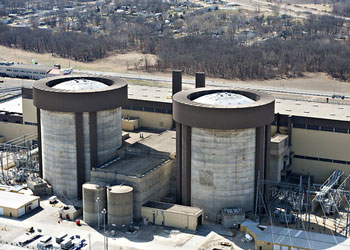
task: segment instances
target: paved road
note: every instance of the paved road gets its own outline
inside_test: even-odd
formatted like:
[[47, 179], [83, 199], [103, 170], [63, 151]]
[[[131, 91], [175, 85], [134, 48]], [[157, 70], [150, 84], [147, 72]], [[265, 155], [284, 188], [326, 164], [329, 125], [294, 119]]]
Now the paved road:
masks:
[[[306, 95], [324, 97], [332, 97], [335, 92], [328, 91], [304, 90], [298, 89], [286, 88], [266, 86], [259, 86], [251, 84], [244, 83], [244, 84], [231, 81], [226, 81], [225, 79], [225, 83], [216, 81], [207, 81], [206, 86], [223, 87], [230, 87], [250, 89], [255, 90], [259, 90], [271, 92], [291, 94]], [[82, 70], [76, 70], [73, 72], [84, 74], [108, 76], [117, 77], [128, 79], [151, 81], [169, 83], [169, 88], [171, 85], [171, 81], [172, 81], [170, 77], [158, 76], [152, 76], [144, 74], [121, 73], [107, 72], [92, 71]], [[183, 80], [183, 84], [188, 85], [188, 87], [194, 87], [194, 80]], [[345, 98], [350, 98], [350, 94], [345, 94]]]

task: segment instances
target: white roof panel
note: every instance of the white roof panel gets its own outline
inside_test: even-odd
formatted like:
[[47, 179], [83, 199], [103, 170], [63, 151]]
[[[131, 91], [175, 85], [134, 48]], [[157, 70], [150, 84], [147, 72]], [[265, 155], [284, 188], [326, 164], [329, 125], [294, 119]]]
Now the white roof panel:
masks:
[[32, 196], [26, 195], [10, 192], [4, 191], [0, 191], [0, 207], [5, 207], [15, 209], [17, 209], [23, 206], [28, 203], [32, 202], [40, 198], [37, 196]]
[[21, 113], [23, 112], [22, 107], [22, 97], [17, 97], [17, 98], [1, 103], [0, 104], [0, 111], [4, 111], [11, 112]]
[[216, 92], [218, 93], [207, 94], [193, 100], [194, 102], [211, 105], [229, 106], [232, 105], [234, 106], [254, 103], [255, 101], [245, 96], [238, 94], [227, 92]]
[[56, 89], [67, 90], [74, 90], [78, 91], [83, 90], [94, 90], [99, 89], [106, 88], [109, 86], [101, 82], [87, 79], [75, 79], [73, 80], [65, 81], [55, 85], [55, 86], [52, 87]]

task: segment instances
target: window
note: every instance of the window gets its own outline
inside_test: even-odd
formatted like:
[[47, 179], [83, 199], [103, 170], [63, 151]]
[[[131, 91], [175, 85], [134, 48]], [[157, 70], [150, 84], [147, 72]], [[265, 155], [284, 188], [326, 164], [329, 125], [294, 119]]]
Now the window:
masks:
[[296, 128], [301, 128], [305, 129], [306, 127], [306, 125], [305, 124], [293, 123], [293, 127]]
[[339, 128], [335, 128], [335, 132], [342, 133], [348, 133], [348, 129]]
[[321, 126], [321, 130], [324, 131], [326, 131], [333, 132], [334, 128], [330, 127], [327, 127]]
[[150, 112], [154, 112], [154, 109], [153, 108], [145, 107], [144, 106], [144, 111]]
[[319, 126], [311, 125], [307, 125], [307, 129], [314, 130], [319, 130]]

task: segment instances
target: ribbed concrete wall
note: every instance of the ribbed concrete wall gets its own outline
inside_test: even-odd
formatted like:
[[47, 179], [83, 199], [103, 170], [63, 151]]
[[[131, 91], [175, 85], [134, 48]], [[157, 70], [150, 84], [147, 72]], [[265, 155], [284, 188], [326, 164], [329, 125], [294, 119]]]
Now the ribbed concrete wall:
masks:
[[[44, 178], [52, 185], [54, 193], [58, 195], [64, 195], [69, 198], [78, 198], [77, 181], [77, 173], [76, 168], [77, 164], [75, 114], [66, 112], [56, 112], [41, 110], [42, 147], [43, 163], [43, 172]], [[116, 150], [122, 145], [121, 116], [121, 107], [115, 109], [97, 112], [97, 146], [98, 164], [103, 163], [116, 156]], [[91, 165], [90, 160], [90, 142], [89, 119], [89, 112], [83, 112], [83, 130], [84, 152], [85, 181], [89, 181]]]
[[53, 112], [49, 111], [41, 110], [41, 126], [42, 148], [43, 177], [52, 185], [54, 193], [61, 196], [63, 194], [68, 197], [77, 197], [78, 193], [77, 188], [76, 154], [75, 117], [74, 113]]
[[126, 226], [130, 225], [133, 221], [133, 188], [129, 186], [122, 186], [114, 186], [107, 190], [108, 224], [114, 224], [118, 227]]
[[191, 205], [202, 208], [207, 218], [212, 221], [216, 221], [217, 215], [222, 208], [240, 207], [247, 211], [253, 210], [254, 202], [254, 180], [255, 158], [255, 128], [250, 129], [228, 130], [216, 130], [210, 129], [192, 128], [191, 163], [192, 168], [191, 173]]
[[[103, 223], [103, 215], [100, 211], [104, 208], [106, 208], [107, 203], [106, 194], [106, 188], [97, 184], [89, 183], [87, 183], [83, 185], [83, 220], [88, 224], [91, 226], [97, 226], [98, 224], [98, 219], [100, 222], [100, 227], [102, 227]], [[97, 198], [99, 198], [99, 202], [96, 202]]]
[[122, 143], [122, 135], [121, 126], [122, 122], [121, 107], [115, 109], [102, 111], [97, 112], [97, 122], [98, 154], [98, 164], [103, 163], [113, 158], [116, 154], [116, 150], [121, 147]]

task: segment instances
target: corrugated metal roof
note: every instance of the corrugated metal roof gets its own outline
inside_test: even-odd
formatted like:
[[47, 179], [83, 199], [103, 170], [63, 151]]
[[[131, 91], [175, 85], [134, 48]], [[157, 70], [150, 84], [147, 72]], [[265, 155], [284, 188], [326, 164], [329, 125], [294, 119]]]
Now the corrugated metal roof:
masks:
[[257, 236], [257, 240], [266, 242], [270, 242], [276, 244], [291, 246], [298, 248], [317, 250], [325, 249], [330, 250], [343, 250], [350, 249], [350, 240], [345, 237], [317, 233], [300, 230], [271, 226], [269, 226]]

